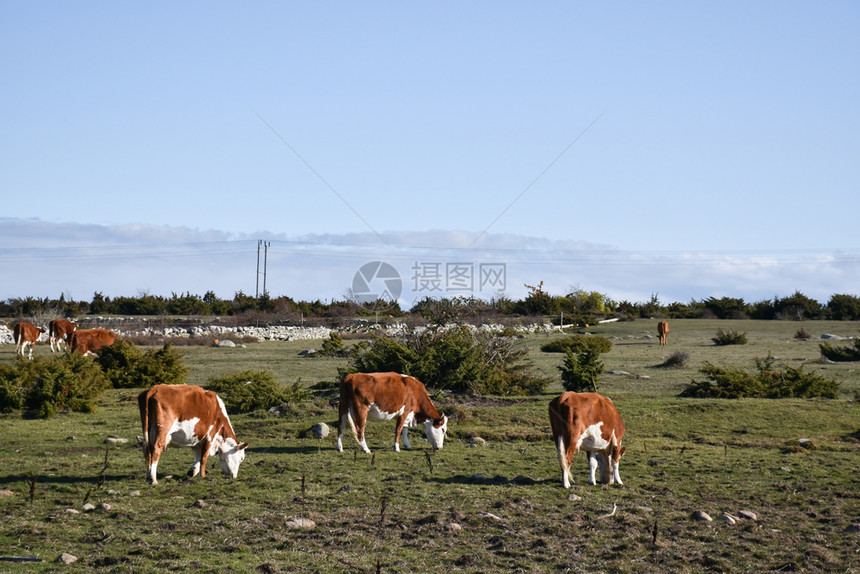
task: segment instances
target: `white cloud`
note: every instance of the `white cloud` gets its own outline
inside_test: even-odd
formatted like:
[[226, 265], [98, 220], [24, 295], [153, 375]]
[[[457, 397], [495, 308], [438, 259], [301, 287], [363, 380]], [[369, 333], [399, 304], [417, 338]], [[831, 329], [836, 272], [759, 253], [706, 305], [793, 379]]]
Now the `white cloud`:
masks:
[[252, 295], [265, 284], [271, 296], [287, 295], [297, 300], [344, 299], [360, 266], [370, 261], [386, 261], [398, 271], [402, 283], [401, 303], [407, 307], [424, 296], [473, 296], [488, 299], [497, 293], [499, 275], [486, 275], [497, 282], [481, 281], [481, 271], [504, 272], [505, 294], [515, 299], [526, 296], [525, 284], [536, 285], [543, 280], [546, 292], [564, 295], [574, 286], [606, 294], [614, 300], [646, 301], [655, 293], [663, 303], [711, 297], [738, 297], [750, 302], [789, 295], [798, 290], [824, 304], [835, 293], [855, 293], [860, 280], [860, 252], [629, 252], [576, 240], [560, 241], [509, 234], [487, 234], [472, 248], [477, 233], [444, 230], [383, 232], [384, 245], [374, 233], [302, 235], [260, 234], [269, 247], [260, 251], [261, 275], [257, 275], [258, 238], [219, 231], [148, 225], [108, 226], [0, 218], [0, 267], [3, 279], [0, 299], [33, 297], [89, 300], [96, 291], [110, 297], [191, 292], [200, 295], [212, 289], [221, 298], [230, 298], [239, 291]]

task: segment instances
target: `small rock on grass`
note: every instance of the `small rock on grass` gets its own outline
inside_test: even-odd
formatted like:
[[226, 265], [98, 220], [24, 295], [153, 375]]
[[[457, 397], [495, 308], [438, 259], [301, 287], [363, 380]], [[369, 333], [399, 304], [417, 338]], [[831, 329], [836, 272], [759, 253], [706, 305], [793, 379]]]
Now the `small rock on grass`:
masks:
[[736, 518], [728, 514], [723, 513], [717, 520], [732, 525], [736, 524], [737, 520]]
[[64, 552], [58, 557], [57, 561], [66, 564], [71, 564], [77, 561], [79, 559], [75, 556]]
[[693, 512], [691, 517], [695, 520], [709, 522], [713, 520], [710, 515], [703, 511], [699, 510]]
[[757, 520], [757, 514], [749, 510], [740, 510], [737, 515], [741, 518], [754, 521]]
[[316, 528], [316, 524], [314, 521], [307, 518], [297, 517], [293, 517], [285, 520], [285, 527], [289, 529], [306, 529], [311, 530]]
[[330, 430], [327, 424], [323, 422], [319, 422], [314, 425], [311, 430], [312, 435], [315, 439], [320, 440], [325, 438], [329, 436]]

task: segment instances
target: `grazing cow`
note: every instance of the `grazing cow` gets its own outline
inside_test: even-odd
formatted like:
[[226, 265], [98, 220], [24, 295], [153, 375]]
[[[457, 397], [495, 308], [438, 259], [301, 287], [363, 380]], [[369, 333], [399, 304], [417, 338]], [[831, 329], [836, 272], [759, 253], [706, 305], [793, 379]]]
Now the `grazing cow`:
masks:
[[660, 321], [658, 324], [658, 334], [661, 345], [667, 345], [668, 341], [669, 327], [668, 322], [664, 321]]
[[44, 328], [37, 327], [31, 323], [25, 322], [18, 322], [13, 329], [13, 335], [16, 346], [16, 358], [22, 358], [29, 348], [28, 359], [33, 359], [33, 348], [40, 338], [41, 334], [45, 332]]
[[412, 377], [391, 372], [389, 373], [355, 373], [346, 376], [340, 384], [339, 425], [337, 449], [341, 453], [343, 449], [342, 440], [347, 424], [351, 427], [356, 440], [364, 452], [369, 453], [364, 434], [367, 420], [389, 420], [396, 417], [396, 424], [393, 448], [396, 452], [400, 450], [399, 442], [401, 435], [406, 449], [411, 449], [408, 439], [408, 428], [423, 423], [426, 436], [432, 447], [438, 450], [442, 449], [447, 428], [447, 417], [439, 412], [432, 403], [423, 384]]
[[[61, 351], [62, 351], [62, 345], [67, 342], [72, 332], [76, 330], [77, 326], [75, 323], [65, 319], [56, 319], [49, 322], [49, 337], [51, 349], [52, 352]], [[55, 350], [55, 342], [56, 344], [56, 351]]]
[[207, 458], [218, 452], [222, 473], [232, 478], [236, 478], [240, 464], [244, 460], [247, 443], [239, 443], [235, 435], [224, 404], [215, 392], [196, 386], [159, 384], [139, 394], [138, 401], [143, 432], [148, 483], [157, 484], [157, 467], [161, 454], [170, 443], [191, 447], [197, 460], [188, 473], [188, 477], [200, 476], [205, 478]]
[[110, 346], [114, 344], [119, 337], [116, 333], [105, 329], [97, 328], [89, 329], [76, 330], [71, 333], [69, 340], [69, 347], [72, 352], [76, 352], [84, 356], [88, 354], [95, 355], [95, 351], [105, 346]]
[[565, 489], [570, 487], [570, 466], [574, 456], [581, 450], [586, 450], [590, 469], [590, 477], [589, 484], [596, 484], [595, 473], [599, 464], [601, 472], [601, 482], [611, 484], [615, 482], [622, 484], [619, 472], [619, 462], [626, 449], [620, 445], [625, 431], [624, 423], [611, 400], [596, 393], [584, 393], [566, 392], [551, 401], [549, 408], [549, 415], [553, 437], [557, 447], [559, 460], [562, 472], [562, 482]]

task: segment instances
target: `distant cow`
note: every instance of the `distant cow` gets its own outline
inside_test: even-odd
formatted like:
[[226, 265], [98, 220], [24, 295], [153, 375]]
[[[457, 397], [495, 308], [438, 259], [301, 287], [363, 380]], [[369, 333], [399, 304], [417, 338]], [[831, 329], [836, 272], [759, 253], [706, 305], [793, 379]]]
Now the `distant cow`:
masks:
[[95, 354], [95, 351], [105, 346], [110, 346], [114, 344], [119, 337], [116, 333], [105, 329], [98, 328], [90, 329], [76, 330], [71, 333], [69, 340], [69, 347], [72, 352], [76, 352], [81, 355]]
[[340, 384], [339, 429], [337, 441], [337, 450], [343, 452], [342, 440], [347, 424], [351, 427], [354, 435], [362, 450], [369, 453], [364, 434], [367, 420], [390, 420], [396, 417], [394, 444], [394, 451], [400, 451], [399, 442], [402, 434], [404, 448], [411, 449], [408, 439], [408, 428], [422, 423], [427, 438], [433, 448], [438, 450], [442, 449], [447, 428], [447, 417], [439, 412], [432, 403], [423, 384], [413, 377], [391, 372], [387, 373], [358, 373], [347, 375]]
[[574, 456], [581, 450], [586, 451], [590, 469], [590, 477], [589, 484], [596, 484], [596, 470], [599, 464], [601, 472], [601, 482], [611, 484], [615, 482], [622, 484], [619, 472], [619, 462], [626, 449], [620, 445], [625, 431], [624, 423], [611, 400], [596, 393], [582, 393], [566, 392], [551, 401], [549, 408], [549, 415], [553, 437], [557, 450], [562, 473], [562, 483], [565, 488], [569, 488], [571, 479], [569, 469]]
[[139, 394], [138, 401], [144, 438], [147, 479], [151, 484], [157, 484], [157, 468], [160, 456], [168, 444], [191, 447], [197, 460], [188, 473], [189, 478], [198, 475], [205, 478], [207, 458], [211, 455], [218, 454], [222, 472], [232, 478], [236, 478], [240, 464], [244, 460], [247, 443], [239, 443], [235, 435], [223, 401], [215, 393], [196, 386], [159, 384]]
[[49, 331], [48, 331], [51, 349], [52, 352], [62, 351], [62, 347], [67, 341], [72, 332], [76, 330], [77, 326], [75, 323], [65, 319], [56, 319], [49, 322]]
[[660, 321], [658, 324], [658, 334], [661, 345], [667, 345], [668, 341], [669, 327], [668, 322], [664, 321]]
[[16, 346], [16, 358], [23, 358], [24, 354], [29, 348], [28, 359], [32, 359], [33, 347], [38, 341], [41, 335], [45, 330], [30, 323], [26, 322], [18, 322], [13, 329], [13, 335]]

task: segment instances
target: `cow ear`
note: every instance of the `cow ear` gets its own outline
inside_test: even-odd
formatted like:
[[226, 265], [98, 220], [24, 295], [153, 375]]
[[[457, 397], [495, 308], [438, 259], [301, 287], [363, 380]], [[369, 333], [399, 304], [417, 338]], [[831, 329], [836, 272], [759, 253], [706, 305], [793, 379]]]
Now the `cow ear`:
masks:
[[248, 445], [247, 441], [240, 444], [236, 446], [237, 450], [244, 450]]

